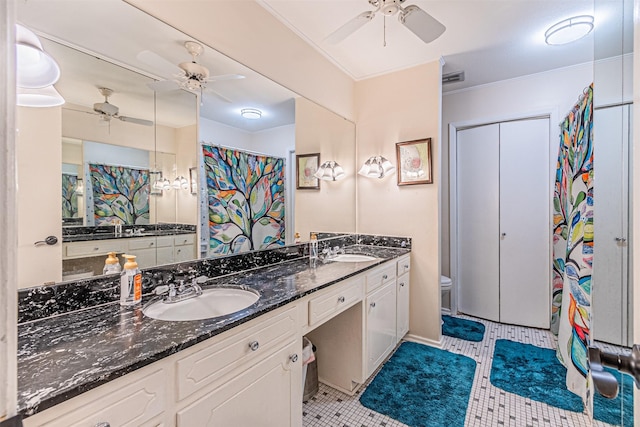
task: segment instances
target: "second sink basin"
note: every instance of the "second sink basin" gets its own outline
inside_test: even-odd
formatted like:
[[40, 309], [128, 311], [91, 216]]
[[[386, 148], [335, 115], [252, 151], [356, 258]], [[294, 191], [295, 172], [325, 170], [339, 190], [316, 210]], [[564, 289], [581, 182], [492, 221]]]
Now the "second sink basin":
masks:
[[377, 258], [368, 255], [358, 254], [340, 254], [330, 259], [331, 261], [344, 262], [363, 262], [376, 260]]
[[259, 298], [258, 292], [236, 288], [225, 287], [204, 290], [202, 295], [189, 299], [175, 303], [168, 304], [161, 301], [156, 302], [146, 307], [142, 312], [147, 316], [155, 319], [169, 321], [190, 321], [207, 319], [231, 314], [253, 305]]

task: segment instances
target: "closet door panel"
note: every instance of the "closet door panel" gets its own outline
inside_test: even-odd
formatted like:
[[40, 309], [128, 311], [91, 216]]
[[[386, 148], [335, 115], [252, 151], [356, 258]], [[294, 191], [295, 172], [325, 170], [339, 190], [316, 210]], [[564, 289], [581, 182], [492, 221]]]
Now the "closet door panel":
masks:
[[625, 256], [628, 243], [616, 239], [628, 237], [626, 227], [628, 203], [628, 171], [624, 166], [627, 161], [628, 116], [627, 105], [594, 110], [595, 181], [594, 196], [594, 250], [592, 300], [593, 334], [595, 339], [618, 345], [626, 345], [624, 326], [626, 294]]
[[457, 195], [458, 277], [456, 277], [458, 293], [458, 310], [464, 313], [493, 321], [499, 321], [499, 242], [498, 238], [499, 174], [499, 125], [494, 124], [457, 131], [457, 160], [456, 165]]
[[545, 118], [500, 123], [500, 263], [500, 322], [540, 328], [549, 328], [550, 316], [550, 267], [551, 263], [550, 244], [550, 209], [549, 120]]

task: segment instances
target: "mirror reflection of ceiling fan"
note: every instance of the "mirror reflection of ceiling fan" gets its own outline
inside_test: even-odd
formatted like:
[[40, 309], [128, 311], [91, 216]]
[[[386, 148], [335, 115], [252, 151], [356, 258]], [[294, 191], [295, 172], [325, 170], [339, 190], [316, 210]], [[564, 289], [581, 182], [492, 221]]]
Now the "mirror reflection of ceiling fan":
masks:
[[104, 122], [109, 122], [113, 119], [117, 119], [124, 122], [128, 122], [141, 125], [150, 126], [154, 124], [152, 121], [120, 115], [119, 112], [119, 108], [115, 105], [108, 102], [108, 98], [113, 94], [113, 90], [108, 88], [100, 87], [98, 92], [105, 97], [104, 102], [94, 103], [93, 108], [94, 112], [100, 116], [100, 120]]
[[204, 51], [203, 46], [199, 43], [192, 41], [188, 41], [183, 44], [192, 57], [192, 61], [188, 62], [181, 62], [177, 66], [171, 63], [154, 52], [146, 50], [141, 52], [137, 55], [138, 59], [147, 64], [152, 66], [167, 75], [171, 75], [175, 76], [176, 80], [169, 80], [159, 81], [148, 84], [150, 88], [158, 92], [173, 90], [182, 88], [194, 92], [199, 92], [201, 96], [205, 93], [211, 93], [226, 102], [230, 103], [233, 101], [211, 88], [208, 84], [220, 81], [227, 80], [244, 79], [245, 75], [237, 74], [210, 75], [209, 69], [197, 62], [198, 56], [202, 55]]
[[406, 0], [367, 0], [376, 10], [364, 11], [340, 27], [324, 39], [329, 43], [334, 44], [338, 43], [345, 39], [374, 18], [377, 12], [381, 12], [385, 18], [393, 16], [397, 14], [399, 22], [412, 32], [425, 43], [430, 43], [442, 35], [446, 29], [444, 25], [416, 5], [411, 5], [404, 7], [400, 6]]

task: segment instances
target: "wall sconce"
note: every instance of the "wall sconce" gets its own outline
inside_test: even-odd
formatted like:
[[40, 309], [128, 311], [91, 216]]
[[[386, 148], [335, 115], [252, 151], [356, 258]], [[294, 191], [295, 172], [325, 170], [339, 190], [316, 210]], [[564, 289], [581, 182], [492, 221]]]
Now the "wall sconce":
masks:
[[313, 176], [319, 179], [329, 181], [335, 181], [344, 178], [346, 175], [343, 169], [337, 162], [333, 161], [324, 161]]
[[76, 183], [76, 187], [75, 191], [76, 195], [81, 196], [83, 195], [84, 191], [83, 179], [79, 178], [78, 178]]
[[189, 183], [186, 178], [182, 176], [177, 176], [173, 182], [172, 187], [172, 188], [177, 189], [182, 189], [186, 190], [189, 189]]
[[396, 169], [389, 160], [381, 156], [372, 156], [367, 160], [358, 173], [363, 176], [371, 178], [382, 178], [395, 171]]

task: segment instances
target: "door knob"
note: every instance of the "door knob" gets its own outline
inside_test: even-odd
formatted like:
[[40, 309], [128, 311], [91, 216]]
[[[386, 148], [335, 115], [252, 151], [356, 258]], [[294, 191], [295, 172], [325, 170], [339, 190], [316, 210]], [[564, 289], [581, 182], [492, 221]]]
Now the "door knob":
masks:
[[503, 238], [507, 236], [507, 233], [501, 233], [501, 237]]
[[250, 343], [249, 344], [249, 348], [253, 351], [257, 351], [259, 347], [259, 343], [258, 341], [254, 341]]
[[49, 245], [49, 246], [54, 245], [58, 242], [58, 238], [55, 236], [49, 236], [44, 240], [40, 241], [36, 241], [34, 244], [34, 246], [39, 246], [44, 244]]
[[289, 358], [292, 363], [293, 363], [297, 362], [298, 358], [298, 355], [296, 354], [291, 354]]

